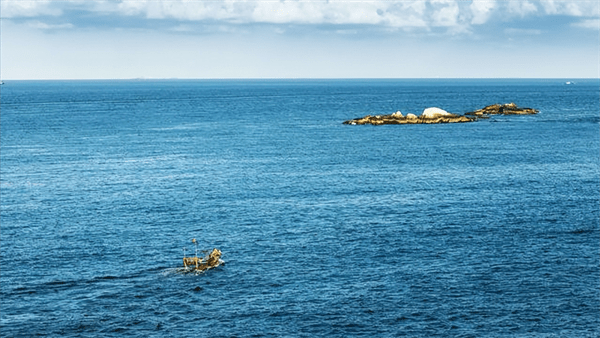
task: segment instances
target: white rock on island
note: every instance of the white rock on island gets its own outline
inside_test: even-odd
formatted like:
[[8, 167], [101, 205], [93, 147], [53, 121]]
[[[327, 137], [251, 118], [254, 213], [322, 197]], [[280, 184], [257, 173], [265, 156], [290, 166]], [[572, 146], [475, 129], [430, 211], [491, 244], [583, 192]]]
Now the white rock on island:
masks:
[[435, 107], [429, 107], [431, 108], [426, 108], [421, 115], [421, 118], [431, 119], [441, 117], [446, 117], [455, 116], [455, 114], [452, 114], [442, 109]]

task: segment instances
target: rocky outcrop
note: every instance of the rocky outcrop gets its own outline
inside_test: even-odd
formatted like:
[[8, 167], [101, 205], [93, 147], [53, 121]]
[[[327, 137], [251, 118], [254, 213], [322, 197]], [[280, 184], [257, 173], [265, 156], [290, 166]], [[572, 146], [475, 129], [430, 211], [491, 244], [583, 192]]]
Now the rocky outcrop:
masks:
[[431, 107], [433, 108], [428, 108], [424, 110], [420, 117], [430, 119], [441, 117], [450, 117], [455, 115], [453, 114], [452, 114], [442, 109], [435, 107]]
[[346, 121], [343, 124], [357, 125], [372, 124], [372, 125], [395, 124], [428, 124], [451, 123], [458, 123], [471, 122], [476, 120], [475, 118], [458, 115], [447, 112], [439, 108], [429, 108], [424, 110], [423, 114], [420, 117], [410, 113], [405, 116], [404, 117], [400, 111], [389, 115], [376, 115], [374, 116], [368, 115], [364, 117]]
[[522, 108], [518, 107], [515, 103], [509, 103], [507, 104], [497, 104], [491, 105], [475, 111], [466, 113], [465, 115], [480, 117], [484, 117], [490, 115], [525, 115], [536, 114], [540, 111], [530, 108]]
[[344, 124], [355, 125], [359, 125], [370, 124], [374, 125], [395, 124], [428, 124], [451, 123], [459, 123], [472, 122], [482, 118], [487, 118], [491, 115], [520, 115], [535, 114], [539, 111], [531, 108], [521, 108], [512, 102], [507, 104], [496, 104], [471, 112], [461, 115], [450, 113], [442, 109], [434, 107], [425, 109], [421, 115], [417, 116], [410, 113], [405, 116], [399, 111], [389, 115], [368, 115], [363, 117], [345, 121]]

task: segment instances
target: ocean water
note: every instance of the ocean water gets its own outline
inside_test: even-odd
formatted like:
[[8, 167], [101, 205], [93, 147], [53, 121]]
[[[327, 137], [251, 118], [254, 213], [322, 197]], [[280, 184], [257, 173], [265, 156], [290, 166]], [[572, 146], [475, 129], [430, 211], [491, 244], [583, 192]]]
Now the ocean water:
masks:
[[[4, 337], [482, 337], [599, 337], [600, 333], [600, 88], [598, 80], [574, 80], [548, 80], [336, 80], [8, 81], [1, 87], [0, 182], [1, 272], [0, 335]], [[532, 116], [498, 116], [468, 124], [361, 126], [342, 125], [342, 121], [370, 114], [415, 113], [433, 105], [458, 114], [507, 101], [541, 110]], [[182, 265], [183, 248], [192, 253], [194, 237], [202, 249], [220, 248], [225, 265], [198, 275], [182, 275], [175, 270]]]

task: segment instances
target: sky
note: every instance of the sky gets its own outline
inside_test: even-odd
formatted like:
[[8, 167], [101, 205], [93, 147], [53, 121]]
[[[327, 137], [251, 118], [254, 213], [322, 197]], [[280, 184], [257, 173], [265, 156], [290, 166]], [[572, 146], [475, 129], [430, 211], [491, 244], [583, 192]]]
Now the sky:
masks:
[[525, 0], [249, 0], [0, 0], [0, 76], [3, 80], [18, 79], [95, 79], [174, 78], [188, 79], [241, 78], [600, 78], [600, 6], [598, 1]]

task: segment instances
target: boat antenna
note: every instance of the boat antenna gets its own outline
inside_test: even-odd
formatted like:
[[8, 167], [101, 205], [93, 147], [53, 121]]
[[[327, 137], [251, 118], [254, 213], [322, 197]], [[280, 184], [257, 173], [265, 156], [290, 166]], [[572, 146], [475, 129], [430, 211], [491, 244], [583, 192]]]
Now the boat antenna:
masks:
[[195, 246], [195, 257], [197, 257], [198, 249], [198, 244], [195, 238], [193, 238], [192, 240], [192, 244], [193, 242]]

